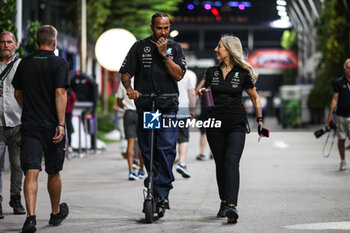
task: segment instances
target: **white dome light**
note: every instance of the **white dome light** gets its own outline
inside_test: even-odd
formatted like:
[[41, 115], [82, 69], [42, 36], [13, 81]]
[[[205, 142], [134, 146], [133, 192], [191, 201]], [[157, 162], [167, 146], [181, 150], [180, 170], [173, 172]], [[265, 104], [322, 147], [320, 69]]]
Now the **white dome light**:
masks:
[[282, 17], [285, 16], [287, 16], [287, 12], [285, 11], [278, 11], [278, 15]]
[[277, 5], [286, 6], [287, 4], [285, 0], [278, 0], [276, 1]]
[[292, 26], [290, 21], [289, 20], [285, 20], [279, 19], [280, 20], [276, 20], [270, 23], [270, 27], [275, 28], [290, 28]]
[[95, 46], [95, 54], [97, 59], [101, 66], [108, 70], [113, 71], [119, 71], [123, 61], [129, 50], [136, 40], [135, 36], [127, 30], [119, 28], [111, 29], [104, 32], [98, 39]]

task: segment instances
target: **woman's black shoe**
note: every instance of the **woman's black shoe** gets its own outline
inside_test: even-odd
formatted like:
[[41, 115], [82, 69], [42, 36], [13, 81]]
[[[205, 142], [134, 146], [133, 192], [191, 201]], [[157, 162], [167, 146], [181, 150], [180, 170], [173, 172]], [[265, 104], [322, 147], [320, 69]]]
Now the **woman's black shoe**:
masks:
[[220, 208], [218, 214], [217, 212], [217, 216], [218, 218], [222, 218], [226, 217], [225, 213], [226, 213], [227, 208], [228, 210], [228, 206], [226, 202], [221, 202], [220, 204]]
[[238, 212], [236, 207], [234, 206], [228, 206], [228, 207], [225, 214], [226, 214], [227, 219], [227, 223], [237, 223], [237, 220], [239, 216], [238, 217]]

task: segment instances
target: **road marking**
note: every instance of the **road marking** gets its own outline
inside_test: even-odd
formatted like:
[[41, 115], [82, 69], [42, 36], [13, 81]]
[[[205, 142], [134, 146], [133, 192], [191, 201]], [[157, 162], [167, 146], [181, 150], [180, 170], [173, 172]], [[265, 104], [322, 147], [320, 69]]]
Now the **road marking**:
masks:
[[344, 222], [331, 222], [317, 223], [303, 224], [295, 225], [285, 226], [283, 227], [289, 229], [302, 230], [350, 230], [350, 222], [348, 221]]
[[290, 145], [285, 142], [281, 140], [280, 141], [276, 141], [274, 142], [274, 146], [278, 148], [285, 149], [289, 147], [289, 146]]

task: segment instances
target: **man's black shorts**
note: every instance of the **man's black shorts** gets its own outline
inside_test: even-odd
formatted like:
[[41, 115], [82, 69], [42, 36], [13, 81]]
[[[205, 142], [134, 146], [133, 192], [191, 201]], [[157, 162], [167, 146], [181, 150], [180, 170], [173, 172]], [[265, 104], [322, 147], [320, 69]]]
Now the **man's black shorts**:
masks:
[[54, 131], [41, 131], [25, 130], [21, 129], [21, 138], [22, 138], [20, 155], [21, 163], [22, 170], [24, 171], [24, 175], [29, 169], [37, 169], [41, 171], [42, 156], [44, 156], [45, 160], [45, 170], [48, 174], [52, 175], [57, 173], [62, 170], [65, 157], [66, 149], [66, 142], [65, 137], [58, 143], [56, 144], [51, 141], [54, 135]]

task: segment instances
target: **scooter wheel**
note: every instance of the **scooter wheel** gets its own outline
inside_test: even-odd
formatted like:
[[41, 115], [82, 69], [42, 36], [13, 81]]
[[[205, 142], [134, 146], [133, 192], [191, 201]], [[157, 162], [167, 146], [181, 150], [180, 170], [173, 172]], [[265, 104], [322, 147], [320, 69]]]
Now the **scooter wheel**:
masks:
[[146, 223], [152, 223], [153, 221], [153, 208], [152, 201], [150, 200], [146, 200], [144, 203], [144, 210]]

